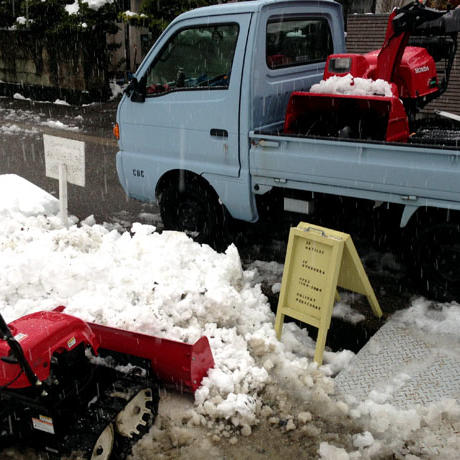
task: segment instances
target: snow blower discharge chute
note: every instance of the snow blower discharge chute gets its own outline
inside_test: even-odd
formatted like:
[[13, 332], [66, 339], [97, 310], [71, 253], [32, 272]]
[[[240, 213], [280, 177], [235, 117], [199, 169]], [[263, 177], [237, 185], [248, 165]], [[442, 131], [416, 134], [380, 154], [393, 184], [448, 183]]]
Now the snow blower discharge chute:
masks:
[[[415, 115], [419, 110], [446, 90], [457, 47], [457, 33], [460, 29], [460, 10], [442, 11], [429, 8], [417, 1], [393, 11], [389, 18], [384, 43], [381, 49], [363, 55], [355, 54], [333, 54], [327, 59], [322, 82], [312, 87], [309, 92], [296, 91], [291, 94], [287, 109], [284, 126], [284, 134], [357, 139], [377, 141], [406, 142], [416, 129]], [[444, 63], [443, 75], [440, 82], [435, 63]], [[412, 43], [420, 46], [408, 46], [410, 37]]]
[[64, 307], [59, 307], [53, 311], [45, 311], [29, 314], [7, 325], [0, 314], [0, 449], [19, 442], [45, 451], [59, 458], [76, 452], [80, 457], [95, 460], [109, 459], [116, 450], [117, 458], [123, 458], [129, 453], [134, 442], [147, 432], [157, 413], [159, 397], [158, 383], [171, 384], [181, 391], [195, 391], [214, 363], [207, 337], [202, 337], [193, 345], [86, 322], [73, 316], [63, 313]]

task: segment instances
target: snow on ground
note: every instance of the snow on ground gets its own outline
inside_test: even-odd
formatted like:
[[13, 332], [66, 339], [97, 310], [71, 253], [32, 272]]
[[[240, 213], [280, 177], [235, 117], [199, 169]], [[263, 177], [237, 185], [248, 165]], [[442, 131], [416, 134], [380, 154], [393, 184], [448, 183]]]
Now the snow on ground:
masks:
[[456, 336], [460, 342], [460, 305], [454, 302], [450, 304], [436, 304], [423, 298], [419, 298], [414, 301], [410, 309], [399, 312], [395, 316], [397, 320], [401, 322], [418, 326], [421, 330], [436, 334], [451, 334]]
[[[276, 339], [273, 327], [274, 315], [260, 288], [257, 266], [243, 272], [237, 248], [231, 245], [223, 255], [194, 242], [182, 233], [172, 232], [157, 233], [152, 225], [133, 224], [130, 232], [119, 233], [107, 226], [96, 224], [91, 217], [66, 229], [56, 215], [58, 204], [55, 198], [14, 175], [0, 176], [0, 217], [0, 308], [6, 320], [10, 321], [30, 312], [66, 304], [68, 312], [86, 320], [192, 343], [202, 335], [208, 336], [216, 364], [195, 394], [193, 405], [175, 421], [168, 437], [180, 436], [195, 427], [205, 428], [213, 438], [207, 438], [208, 444], [226, 439], [237, 446], [239, 435], [248, 436], [259, 426], [267, 426], [284, 436], [297, 434], [296, 442], [301, 443], [313, 437], [315, 454], [325, 459], [362, 459], [412, 455], [422, 459], [434, 444], [441, 459], [459, 450], [460, 409], [455, 401], [444, 401], [427, 408], [404, 410], [370, 399], [364, 404], [347, 404], [335, 397], [333, 376], [349, 365], [353, 352], [325, 353], [325, 365], [320, 368], [312, 361], [315, 344], [306, 331], [293, 323], [285, 323], [281, 343]], [[164, 417], [139, 444], [136, 458], [150, 458], [164, 429]], [[454, 323], [459, 331], [460, 315], [457, 309], [452, 311], [442, 310], [443, 324]], [[335, 435], [323, 431], [326, 423], [334, 423]], [[267, 271], [280, 274], [280, 265], [271, 264]], [[416, 301], [410, 309], [423, 309], [423, 301]], [[439, 432], [446, 444], [439, 450]], [[341, 314], [350, 316], [350, 311], [344, 307]], [[426, 320], [420, 327], [430, 327]], [[431, 428], [438, 436], [430, 435]]]
[[0, 133], [3, 134], [12, 135], [23, 134], [32, 135], [39, 134], [39, 132], [36, 128], [28, 129], [23, 128], [15, 124], [8, 124], [6, 125], [0, 126]]
[[47, 126], [51, 128], [67, 130], [74, 131], [79, 131], [79, 128], [76, 126], [71, 126], [64, 123], [58, 120], [54, 120], [50, 119], [40, 124]]
[[30, 98], [26, 98], [26, 97], [19, 93], [15, 93], [13, 96], [14, 99], [20, 100], [24, 100], [31, 101], [31, 99]]
[[[82, 115], [72, 116], [65, 116], [67, 123], [49, 118], [49, 114], [45, 113], [46, 108], [39, 112], [16, 108], [0, 107], [0, 118], [6, 123], [0, 126], [0, 133], [5, 134], [16, 134], [20, 131], [26, 134], [35, 134], [40, 132], [34, 125], [38, 124], [56, 129], [61, 129], [75, 131], [79, 131], [79, 127], [75, 125], [82, 123], [83, 119]], [[52, 104], [59, 105], [69, 106], [68, 102], [57, 99]], [[49, 104], [52, 102], [46, 101], [34, 101], [34, 103]], [[28, 127], [20, 126], [24, 124], [29, 125]]]
[[354, 77], [350, 74], [342, 77], [338, 76], [332, 76], [325, 80], [321, 80], [319, 83], [312, 85], [309, 92], [318, 93], [341, 94], [345, 95], [366, 96], [379, 96], [392, 97], [393, 95], [390, 84], [387, 82], [381, 79], [376, 80]]

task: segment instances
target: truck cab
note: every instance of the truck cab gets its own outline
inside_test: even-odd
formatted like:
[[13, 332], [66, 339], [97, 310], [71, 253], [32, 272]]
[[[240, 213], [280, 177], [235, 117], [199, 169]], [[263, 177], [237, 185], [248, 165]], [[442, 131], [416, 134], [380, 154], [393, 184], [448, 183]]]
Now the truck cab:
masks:
[[117, 170], [121, 184], [128, 196], [143, 201], [158, 201], [165, 228], [185, 230], [201, 242], [211, 240], [227, 215], [249, 222], [258, 221], [258, 214], [250, 169], [250, 131], [270, 129], [283, 123], [289, 96], [293, 91], [306, 90], [321, 79], [328, 54], [345, 52], [341, 5], [333, 1], [259, 0], [210, 6], [179, 15], [166, 29], [143, 60], [119, 106], [117, 116], [120, 150], [117, 155]]

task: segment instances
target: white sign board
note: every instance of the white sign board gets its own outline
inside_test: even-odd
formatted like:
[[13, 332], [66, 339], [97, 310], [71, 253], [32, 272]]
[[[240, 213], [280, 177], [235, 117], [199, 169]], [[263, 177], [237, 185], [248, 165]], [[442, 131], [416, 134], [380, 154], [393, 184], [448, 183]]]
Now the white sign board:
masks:
[[85, 185], [85, 146], [84, 142], [43, 134], [45, 158], [46, 176], [49, 177], [59, 179], [59, 165], [65, 165], [67, 173], [67, 182], [84, 187]]

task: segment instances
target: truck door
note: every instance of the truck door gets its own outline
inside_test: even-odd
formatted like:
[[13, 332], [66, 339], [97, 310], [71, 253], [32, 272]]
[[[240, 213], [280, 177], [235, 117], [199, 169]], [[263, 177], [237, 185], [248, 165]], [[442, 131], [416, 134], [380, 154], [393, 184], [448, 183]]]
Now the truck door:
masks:
[[[239, 153], [239, 120], [240, 88], [246, 42], [251, 15], [241, 14], [191, 19], [179, 22], [158, 42], [137, 73], [137, 78], [145, 83], [146, 95], [144, 102], [134, 102], [126, 96], [118, 114], [123, 130], [121, 134], [122, 150], [130, 153], [123, 156], [123, 167], [131, 196], [147, 199], [161, 174], [170, 169], [190, 170], [199, 174], [210, 173], [238, 177], [240, 168]], [[142, 171], [144, 181], [129, 174], [130, 169]]]

